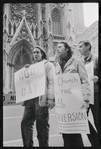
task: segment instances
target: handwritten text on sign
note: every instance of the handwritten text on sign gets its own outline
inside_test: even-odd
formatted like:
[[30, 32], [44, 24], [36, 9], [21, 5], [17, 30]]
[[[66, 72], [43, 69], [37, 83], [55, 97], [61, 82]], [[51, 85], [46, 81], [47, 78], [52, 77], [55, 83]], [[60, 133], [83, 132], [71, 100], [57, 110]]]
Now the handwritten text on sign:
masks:
[[32, 65], [28, 68], [23, 68], [16, 72], [15, 75], [15, 81], [16, 97], [16, 103], [19, 102], [20, 102], [33, 98], [43, 95], [44, 95], [45, 91], [45, 76], [44, 63], [43, 61]]
[[86, 70], [88, 75], [88, 79], [90, 84], [91, 93], [90, 100], [90, 104], [94, 104], [94, 83], [92, 79], [91, 79], [94, 74], [93, 65], [93, 61], [91, 62], [90, 63], [85, 65]]
[[57, 75], [55, 77], [55, 102], [56, 116], [57, 128], [59, 132], [64, 133], [89, 133], [88, 123], [87, 118], [86, 109], [81, 109], [81, 108], [83, 104], [83, 97], [81, 88], [81, 84], [79, 76], [77, 73], [65, 73], [67, 74], [63, 74]]

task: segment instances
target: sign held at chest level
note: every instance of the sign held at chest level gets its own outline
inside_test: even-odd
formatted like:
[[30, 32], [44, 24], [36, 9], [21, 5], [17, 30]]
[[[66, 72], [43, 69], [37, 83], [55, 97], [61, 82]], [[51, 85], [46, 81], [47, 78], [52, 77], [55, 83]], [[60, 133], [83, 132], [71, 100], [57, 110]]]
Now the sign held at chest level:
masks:
[[35, 68], [31, 67], [30, 69], [26, 69], [23, 71], [19, 73], [19, 79], [21, 80], [31, 77], [29, 76], [33, 76], [35, 73]]
[[68, 134], [73, 133], [89, 133], [88, 121], [87, 118], [86, 109], [81, 109], [81, 108], [83, 104], [83, 99], [82, 88], [80, 78], [78, 74], [76, 73], [66, 73], [64, 74], [60, 74], [55, 76], [55, 112], [56, 112], [55, 116], [56, 120], [57, 128], [59, 132]]
[[43, 61], [38, 63], [37, 63], [30, 66], [29, 68], [25, 68], [25, 67], [21, 69], [15, 73], [15, 82], [16, 98], [16, 103], [31, 99], [39, 96], [44, 95], [45, 91], [45, 72], [44, 63]]

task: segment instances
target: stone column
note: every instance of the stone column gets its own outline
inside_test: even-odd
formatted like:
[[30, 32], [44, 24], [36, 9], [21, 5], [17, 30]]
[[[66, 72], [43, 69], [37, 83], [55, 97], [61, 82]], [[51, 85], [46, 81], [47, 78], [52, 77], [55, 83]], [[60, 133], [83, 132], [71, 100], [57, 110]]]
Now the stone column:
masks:
[[14, 84], [15, 86], [14, 81], [14, 66], [12, 66], [11, 69], [11, 90], [14, 91]]
[[10, 4], [5, 4], [5, 13], [7, 16], [7, 23], [6, 28], [8, 33], [8, 24], [10, 17]]
[[5, 82], [6, 82], [5, 85], [5, 89], [7, 93], [9, 92], [10, 88], [10, 66], [8, 65], [6, 65], [6, 69]]
[[48, 54], [50, 61], [53, 56], [54, 56], [53, 51], [53, 41], [51, 33], [48, 40]]
[[38, 17], [38, 21], [39, 20], [37, 25], [38, 29], [38, 37], [40, 37], [42, 33], [40, 23], [41, 19], [42, 20], [41, 7], [41, 3], [38, 3], [38, 15], [37, 13]]

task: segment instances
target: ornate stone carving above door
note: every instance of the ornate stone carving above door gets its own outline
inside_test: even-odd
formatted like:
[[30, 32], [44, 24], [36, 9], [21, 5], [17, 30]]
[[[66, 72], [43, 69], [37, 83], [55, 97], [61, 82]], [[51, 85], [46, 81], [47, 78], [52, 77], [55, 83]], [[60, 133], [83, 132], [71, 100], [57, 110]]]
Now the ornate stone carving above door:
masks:
[[23, 14], [23, 10], [25, 10], [25, 13], [26, 19], [32, 19], [30, 18], [36, 19], [36, 4], [34, 3], [11, 3], [11, 16], [14, 17], [15, 16], [19, 18], [22, 18]]

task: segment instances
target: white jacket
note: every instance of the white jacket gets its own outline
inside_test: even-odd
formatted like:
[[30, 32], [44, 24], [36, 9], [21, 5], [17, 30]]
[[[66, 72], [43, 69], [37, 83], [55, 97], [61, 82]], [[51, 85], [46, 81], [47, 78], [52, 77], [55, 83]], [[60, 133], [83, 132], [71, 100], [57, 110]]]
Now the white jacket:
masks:
[[45, 69], [46, 79], [46, 83], [45, 94], [39, 97], [39, 105], [42, 106], [46, 106], [46, 102], [47, 100], [51, 100], [55, 99], [54, 92], [54, 79], [55, 69], [53, 64], [47, 60], [43, 60], [45, 65]]
[[60, 66], [58, 62], [56, 63], [55, 67], [56, 67], [55, 71], [56, 75], [63, 73], [64, 74], [65, 73], [69, 72], [70, 73], [78, 73], [80, 77], [81, 83], [82, 88], [83, 98], [87, 105], [88, 103], [89, 105], [91, 91], [90, 89], [90, 85], [89, 85], [87, 73], [84, 65], [81, 61], [73, 56], [72, 56], [65, 65], [63, 71], [62, 73], [62, 71]]

